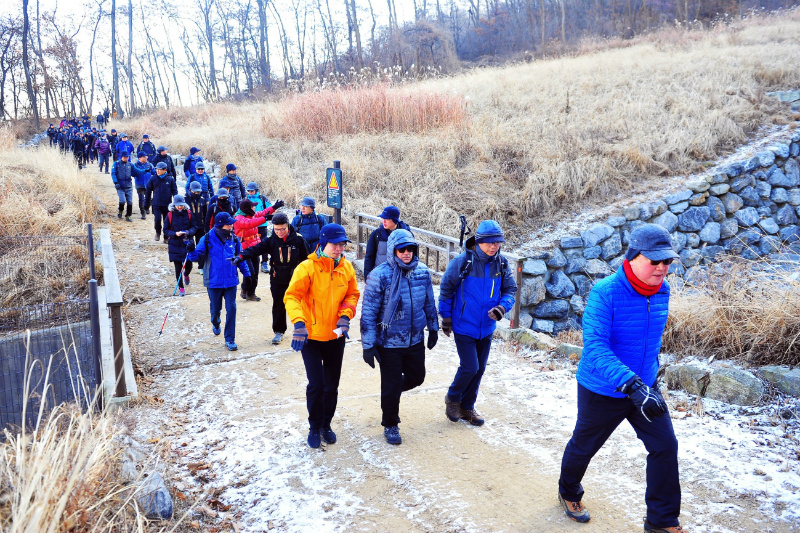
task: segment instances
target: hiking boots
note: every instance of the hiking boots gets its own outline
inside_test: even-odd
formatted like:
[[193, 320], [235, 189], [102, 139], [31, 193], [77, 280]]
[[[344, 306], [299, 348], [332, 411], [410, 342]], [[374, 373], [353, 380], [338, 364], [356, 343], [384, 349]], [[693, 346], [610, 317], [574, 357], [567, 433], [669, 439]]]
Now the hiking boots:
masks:
[[459, 412], [460, 418], [468, 422], [472, 425], [477, 426], [482, 426], [485, 421], [477, 412], [474, 408], [472, 409], [467, 409], [459, 408]]
[[261, 301], [261, 298], [252, 293], [253, 294], [249, 294], [246, 296], [246, 300], [251, 301], [257, 301], [255, 302]]
[[644, 533], [689, 533], [679, 525], [671, 527], [659, 527], [651, 526], [646, 517], [644, 520]]
[[261, 272], [264, 273], [269, 273], [269, 267], [268, 263], [264, 262], [261, 266]]
[[229, 351], [237, 351], [238, 349], [238, 347], [235, 342], [227, 342], [226, 340], [226, 346]]
[[397, 445], [401, 444], [402, 440], [400, 435], [398, 426], [392, 426], [384, 428], [384, 435], [388, 444]]
[[215, 336], [216, 336], [220, 335], [221, 331], [220, 327], [221, 326], [212, 324], [212, 331]]
[[146, 216], [143, 212], [141, 215], [141, 219], [144, 220], [146, 219]]
[[119, 211], [117, 215], [118, 220], [119, 219], [122, 219], [122, 211]]
[[132, 222], [132, 220], [131, 216], [126, 216], [125, 219], [126, 222]]
[[335, 432], [329, 427], [323, 428], [320, 433], [323, 440], [328, 444], [332, 444], [336, 443], [337, 439]]
[[243, 300], [247, 300], [248, 295], [247, 295], [243, 289], [240, 292], [240, 296]]
[[283, 333], [275, 333], [275, 334], [272, 340], [272, 344], [274, 345], [278, 345], [282, 341]]
[[459, 402], [454, 401], [450, 400], [449, 396], [446, 393], [445, 399], [446, 411], [446, 415], [449, 420], [456, 422], [460, 419], [460, 406]]
[[307, 439], [308, 446], [312, 448], [319, 448], [321, 444], [320, 431], [316, 429], [310, 429]]
[[181, 297], [185, 296], [185, 291], [184, 287], [179, 287], [179, 294]]
[[558, 499], [564, 509], [567, 516], [573, 520], [580, 523], [587, 523], [590, 519], [589, 511], [584, 507], [580, 501], [576, 502], [567, 501], [562, 498], [561, 494], [559, 494]]
[[184, 285], [188, 286], [190, 283], [190, 279], [189, 274], [184, 274], [183, 277], [183, 281]]
[[167, 243], [168, 239], [165, 233], [163, 236], [163, 242], [166, 243]]
[[157, 241], [161, 240], [159, 239], [161, 238], [159, 233], [156, 233], [155, 236], [154, 240]]

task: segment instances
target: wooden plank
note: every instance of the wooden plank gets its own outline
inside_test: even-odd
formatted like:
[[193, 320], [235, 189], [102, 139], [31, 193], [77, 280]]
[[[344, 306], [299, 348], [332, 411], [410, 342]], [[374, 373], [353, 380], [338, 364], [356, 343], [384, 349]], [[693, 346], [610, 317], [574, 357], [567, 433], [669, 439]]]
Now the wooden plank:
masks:
[[113, 249], [109, 228], [100, 229], [101, 243], [101, 249], [103, 268], [103, 275], [107, 305], [112, 306], [122, 305], [123, 301]]

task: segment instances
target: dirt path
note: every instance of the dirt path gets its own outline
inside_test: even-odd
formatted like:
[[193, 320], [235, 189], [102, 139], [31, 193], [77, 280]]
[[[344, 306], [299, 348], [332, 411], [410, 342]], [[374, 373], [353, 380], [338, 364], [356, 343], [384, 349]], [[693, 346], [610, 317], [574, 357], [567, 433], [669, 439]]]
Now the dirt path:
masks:
[[[488, 422], [480, 429], [445, 419], [443, 397], [458, 363], [454, 343], [445, 336], [428, 356], [426, 381], [422, 387], [403, 395], [401, 409], [403, 445], [386, 445], [380, 424], [379, 373], [363, 363], [358, 340], [347, 343], [337, 414], [332, 424], [339, 442], [313, 451], [306, 446], [305, 375], [301, 357], [290, 349], [288, 340], [273, 348], [269, 291], [263, 281], [257, 292], [264, 299], [258, 303], [239, 300], [236, 338], [240, 351], [228, 353], [221, 338], [211, 334], [207, 299], [200, 276], [194, 275], [186, 297], [170, 297], [174, 284], [165, 244], [153, 240], [152, 220], [118, 221], [113, 213], [105, 222], [111, 229], [125, 297], [133, 302], [124, 313], [135, 362], [147, 376], [140, 385], [143, 398], [130, 412], [137, 418], [136, 434], [142, 441], [150, 439], [166, 459], [180, 506], [212, 488], [217, 510], [233, 506], [216, 517], [191, 515], [198, 528], [243, 525], [245, 531], [518, 532], [598, 532], [642, 531], [645, 452], [628, 425], [621, 427], [593, 461], [584, 483], [592, 521], [584, 526], [567, 520], [557, 503], [556, 490], [561, 454], [575, 422], [576, 385], [571, 366], [546, 372], [545, 354], [519, 354], [515, 347], [495, 342], [477, 406]], [[782, 504], [767, 491], [741, 491], [723, 482], [742, 459], [725, 446], [725, 422], [708, 417], [675, 421], [682, 447], [683, 523], [693, 531], [797, 531], [791, 522], [776, 519]], [[115, 214], [115, 192], [108, 176], [99, 175], [101, 198]], [[163, 336], [156, 334], [168, 309], [170, 313]], [[719, 454], [721, 461], [709, 466], [706, 455]], [[689, 450], [682, 441], [701, 432], [703, 439], [690, 439]], [[768, 451], [754, 460], [775, 461]], [[356, 319], [352, 339], [359, 339]]]

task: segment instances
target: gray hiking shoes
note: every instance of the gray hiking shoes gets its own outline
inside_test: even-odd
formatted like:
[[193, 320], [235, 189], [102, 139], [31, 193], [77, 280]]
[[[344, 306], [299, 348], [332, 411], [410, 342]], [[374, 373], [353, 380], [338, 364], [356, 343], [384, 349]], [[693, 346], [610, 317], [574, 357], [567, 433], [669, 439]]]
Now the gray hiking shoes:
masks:
[[588, 522], [590, 519], [589, 511], [584, 507], [580, 501], [576, 502], [567, 501], [562, 498], [561, 494], [559, 494], [558, 499], [565, 511], [565, 514], [571, 519], [577, 522], [584, 523]]
[[279, 345], [282, 340], [283, 336], [283, 333], [275, 333], [275, 334], [272, 340], [272, 344], [275, 345]]

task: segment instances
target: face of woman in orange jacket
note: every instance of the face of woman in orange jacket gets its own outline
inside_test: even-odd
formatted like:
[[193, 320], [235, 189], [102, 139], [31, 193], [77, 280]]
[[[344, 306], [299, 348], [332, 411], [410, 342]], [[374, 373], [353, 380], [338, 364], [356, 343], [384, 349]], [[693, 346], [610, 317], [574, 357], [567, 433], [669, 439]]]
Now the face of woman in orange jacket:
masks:
[[343, 253], [346, 247], [347, 242], [338, 243], [334, 243], [328, 242], [322, 252], [329, 257], [335, 260], [339, 259]]

